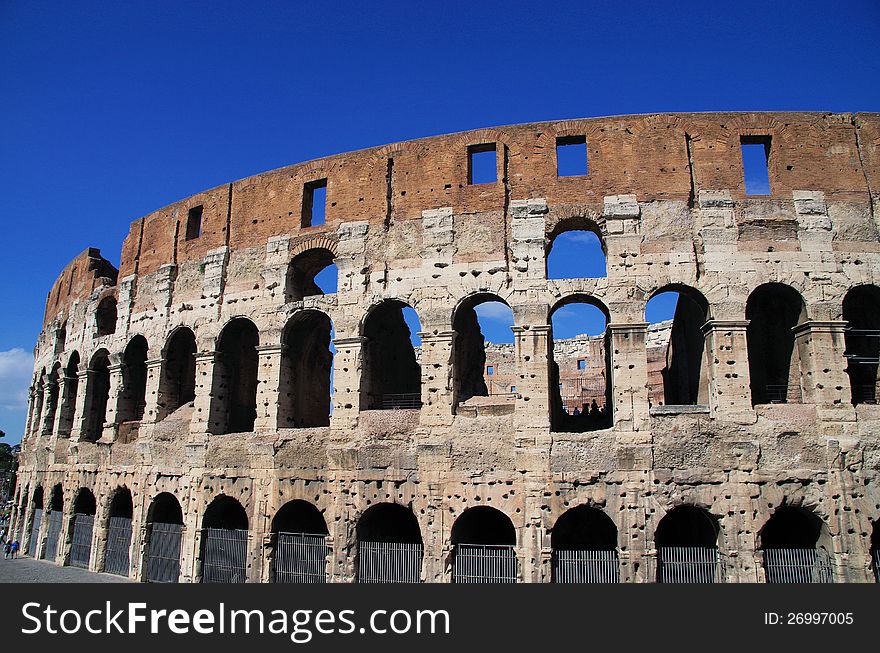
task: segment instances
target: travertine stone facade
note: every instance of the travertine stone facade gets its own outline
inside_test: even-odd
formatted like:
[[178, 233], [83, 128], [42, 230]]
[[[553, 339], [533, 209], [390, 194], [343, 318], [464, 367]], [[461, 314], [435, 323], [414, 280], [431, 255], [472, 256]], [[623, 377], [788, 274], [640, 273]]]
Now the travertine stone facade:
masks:
[[[152, 500], [164, 491], [177, 497], [184, 517], [181, 581], [199, 580], [200, 531], [207, 506], [221, 493], [239, 501], [247, 515], [249, 581], [268, 580], [272, 519], [285, 503], [298, 498], [318, 507], [328, 528], [330, 581], [355, 579], [358, 517], [377, 502], [401, 503], [416, 516], [424, 545], [423, 581], [446, 582], [452, 578], [452, 524], [468, 507], [491, 506], [506, 514], [515, 529], [520, 581], [550, 582], [554, 523], [571, 507], [597, 506], [615, 523], [623, 582], [651, 581], [655, 578], [658, 523], [678, 505], [697, 505], [716, 521], [726, 581], [763, 581], [761, 529], [780, 506], [798, 506], [818, 517], [837, 581], [872, 580], [871, 539], [880, 511], [880, 406], [853, 402], [847, 357], [845, 299], [854, 288], [880, 285], [880, 114], [716, 113], [646, 115], [540, 123], [465, 132], [380, 147], [282, 168], [199, 193], [131, 223], [118, 272], [93, 249], [69, 262], [48, 295], [44, 327], [35, 346], [35, 371], [18, 487], [18, 533], [31, 540], [35, 490], [42, 488], [47, 509], [54, 486], [62, 486], [64, 522], [57, 561], [69, 560], [74, 501], [80, 488], [90, 488], [97, 500], [91, 567], [102, 570], [111, 498], [120, 486], [132, 492], [131, 577], [142, 578], [147, 517]], [[552, 428], [552, 310], [572, 300], [600, 305], [608, 316], [610, 428], [563, 433]], [[508, 411], [463, 410], [457, 403], [455, 311], [480, 298], [501, 299], [513, 309], [516, 394]], [[669, 287], [705, 300], [699, 399], [659, 411], [649, 403], [645, 305], [650, 296]], [[383, 334], [366, 335], [367, 321], [388, 299], [416, 309], [421, 325], [419, 408], [382, 409], [375, 396], [413, 395], [376, 376], [375, 349]], [[804, 300], [787, 332], [794, 334], [789, 377], [762, 387], [770, 397], [782, 385], [785, 403], [752, 400], [756, 314], [748, 300], [764, 284], [782, 284]], [[287, 362], [292, 346], [305, 351], [311, 329], [288, 339], [288, 326], [307, 314], [328, 316], [333, 326], [333, 408], [329, 423], [289, 428], [283, 416], [305, 381]], [[599, 233], [608, 258], [606, 278], [547, 280], [545, 259], [555, 237], [570, 228]], [[325, 251], [338, 267], [338, 292], [325, 295], [290, 291], [291, 263]], [[739, 144], [753, 138], [767, 139], [770, 195], [746, 195]], [[557, 177], [556, 138], [585, 136], [589, 160], [588, 176]], [[497, 183], [468, 184], [468, 146], [496, 146]], [[302, 227], [304, 187], [327, 179], [326, 223]], [[178, 360], [193, 361], [193, 397], [183, 397], [170, 372]], [[176, 360], [169, 339], [184, 326], [194, 333], [194, 349]], [[97, 308], [108, 297], [116, 301], [115, 331], [104, 335]], [[255, 375], [255, 396], [239, 415], [228, 399], [248, 386], [247, 374]], [[409, 363], [387, 348], [380, 366], [406, 373]], [[255, 351], [254, 369], [229, 357], [236, 351]], [[145, 361], [132, 355], [139, 335], [148, 343]], [[186, 227], [200, 206], [197, 238]], [[250, 418], [254, 430], [227, 432]]]

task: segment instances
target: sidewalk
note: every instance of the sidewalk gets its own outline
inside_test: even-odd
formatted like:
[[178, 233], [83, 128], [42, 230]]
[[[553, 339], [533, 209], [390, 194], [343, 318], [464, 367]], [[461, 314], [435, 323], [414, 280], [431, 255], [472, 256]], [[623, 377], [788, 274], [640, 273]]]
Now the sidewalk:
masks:
[[133, 582], [126, 578], [109, 574], [92, 572], [75, 567], [61, 567], [50, 562], [24, 557], [18, 557], [13, 560], [8, 560], [0, 557], [0, 583], [118, 583]]

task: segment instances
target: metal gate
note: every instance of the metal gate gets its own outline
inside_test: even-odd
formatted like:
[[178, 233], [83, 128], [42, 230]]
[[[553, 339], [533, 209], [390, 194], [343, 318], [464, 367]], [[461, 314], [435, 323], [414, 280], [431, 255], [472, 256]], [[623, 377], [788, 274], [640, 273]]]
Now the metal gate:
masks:
[[833, 583], [833, 576], [831, 558], [827, 551], [814, 549], [764, 549], [764, 564], [767, 583]]
[[132, 531], [132, 519], [123, 517], [110, 517], [105, 555], [104, 572], [125, 576], [129, 575], [130, 565], [130, 547]]
[[514, 546], [510, 545], [482, 545], [456, 544], [453, 568], [453, 582], [458, 583], [517, 583], [517, 561]]
[[248, 531], [217, 528], [206, 528], [202, 530], [201, 583], [246, 583], [247, 549]]
[[880, 584], [880, 549], [873, 549], [872, 551], [873, 565], [874, 569], [875, 579]]
[[305, 583], [314, 584], [326, 582], [326, 559], [329, 552], [326, 536], [321, 535], [298, 533], [278, 533], [275, 547], [273, 569], [273, 582], [280, 583]]
[[145, 565], [146, 569], [145, 582], [170, 583], [178, 583], [180, 573], [180, 554], [183, 525], [154, 522], [149, 525], [149, 532], [145, 555]]
[[553, 552], [553, 578], [555, 583], [620, 583], [620, 571], [618, 554], [616, 550], [559, 550]]
[[42, 558], [54, 561], [57, 555], [58, 544], [62, 528], [63, 512], [59, 510], [53, 510], [48, 513], [48, 525], [46, 541]]
[[707, 584], [724, 582], [724, 566], [717, 549], [706, 547], [659, 547], [658, 552], [658, 568], [657, 583], [692, 583]]
[[421, 583], [421, 570], [423, 555], [423, 545], [419, 543], [404, 543], [361, 541], [358, 545], [358, 583]]
[[32, 522], [30, 539], [28, 543], [27, 554], [32, 557], [36, 557], [38, 539], [41, 526], [43, 519], [43, 509], [35, 509], [33, 515], [33, 520]]
[[74, 517], [73, 527], [71, 540], [70, 559], [70, 565], [88, 569], [91, 556], [91, 550], [94, 521], [94, 515], [89, 515], [78, 513]]

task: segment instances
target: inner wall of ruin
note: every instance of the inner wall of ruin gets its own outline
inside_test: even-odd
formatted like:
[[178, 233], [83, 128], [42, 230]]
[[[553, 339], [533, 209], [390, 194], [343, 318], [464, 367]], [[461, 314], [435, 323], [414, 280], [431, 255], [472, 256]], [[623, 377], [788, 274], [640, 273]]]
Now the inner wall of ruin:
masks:
[[[880, 114], [713, 113], [632, 116], [529, 124], [425, 138], [293, 165], [207, 190], [132, 222], [117, 270], [92, 248], [67, 264], [47, 297], [45, 322], [36, 344], [33, 386], [16, 496], [16, 531], [40, 551], [50, 526], [34, 524], [34, 506], [45, 507], [60, 484], [62, 521], [56, 561], [69, 563], [76, 499], [86, 487], [96, 500], [90, 568], [103, 571], [111, 504], [118, 487], [131, 492], [131, 578], [144, 579], [143, 556], [150, 506], [162, 492], [175, 496], [182, 509], [181, 582], [200, 580], [199, 545], [208, 505], [221, 494], [238, 501], [246, 512], [248, 581], [269, 580], [272, 520], [290, 500], [305, 500], [320, 511], [327, 529], [329, 581], [355, 580], [359, 517], [378, 503], [398, 503], [415, 515], [424, 547], [422, 581], [451, 582], [454, 522], [469, 508], [486, 505], [504, 513], [514, 526], [520, 582], [551, 582], [553, 528], [568, 509], [588, 505], [604, 511], [616, 528], [621, 582], [655, 581], [659, 523], [679, 505], [701, 508], [714, 518], [727, 582], [763, 582], [762, 532], [770, 517], [782, 507], [796, 506], [821, 519], [822, 544], [832, 555], [835, 581], [872, 581], [871, 537], [880, 514], [880, 406], [853, 401], [844, 300], [853, 289], [880, 285], [878, 181], [880, 177]], [[551, 313], [572, 300], [600, 305], [607, 316], [606, 335], [590, 346], [606, 359], [596, 373], [607, 374], [610, 426], [579, 432], [554, 427], [553, 408], [563, 346], [552, 341]], [[697, 334], [699, 384], [681, 391], [681, 405], [661, 400], [656, 391], [667, 352], [649, 333], [644, 306], [663, 289], [681, 290], [706, 300]], [[461, 359], [480, 360], [464, 310], [483, 297], [503, 301], [513, 310], [515, 345], [487, 348], [481, 366], [494, 359], [517, 390], [508, 396], [469, 397], [484, 372], [459, 369]], [[546, 259], [554, 238], [570, 228], [597, 232], [607, 255], [607, 278], [547, 279]], [[769, 143], [769, 195], [746, 194], [740, 144], [751, 140]], [[557, 177], [557, 139], [586, 138], [589, 169], [585, 176]], [[496, 182], [469, 184], [468, 150], [496, 146]], [[753, 329], [767, 310], [794, 336], [790, 353]], [[795, 310], [749, 297], [766, 284], [781, 284], [803, 300]], [[401, 345], [403, 306], [416, 310], [421, 328], [418, 356]], [[316, 295], [309, 276], [330, 260], [338, 267], [338, 292]], [[308, 227], [309, 195], [326, 179], [326, 222]], [[762, 359], [762, 391], [784, 386], [784, 398], [755, 395], [751, 370]], [[334, 390], [329, 418], [327, 375], [331, 367]], [[695, 335], [672, 332], [670, 348]], [[392, 395], [407, 399], [392, 408], [382, 400]], [[324, 355], [332, 336], [336, 355]]]

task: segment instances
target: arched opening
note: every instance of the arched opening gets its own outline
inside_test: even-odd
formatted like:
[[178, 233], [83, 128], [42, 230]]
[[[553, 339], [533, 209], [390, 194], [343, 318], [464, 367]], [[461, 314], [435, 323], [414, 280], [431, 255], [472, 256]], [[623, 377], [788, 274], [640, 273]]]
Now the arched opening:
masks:
[[152, 501], [147, 514], [147, 525], [144, 558], [144, 581], [149, 582], [175, 583], [179, 581], [180, 568], [180, 554], [183, 529], [183, 515], [181, 507], [175, 496], [169, 493], [161, 493]]
[[42, 410], [44, 398], [46, 379], [45, 369], [42, 369], [36, 378], [34, 385], [34, 392], [33, 411], [31, 415], [31, 419], [29, 428], [31, 434], [39, 434], [41, 427]]
[[107, 350], [101, 349], [93, 357], [88, 368], [86, 416], [83, 438], [88, 441], [95, 442], [101, 437], [105, 420], [110, 388], [109, 357]]
[[69, 561], [70, 565], [88, 569], [91, 561], [92, 539], [97, 504], [94, 494], [88, 488], [81, 488], [78, 493], [74, 502], [74, 512], [71, 522], [71, 541]]
[[331, 294], [337, 292], [338, 274], [334, 255], [330, 250], [323, 248], [315, 248], [299, 254], [293, 258], [287, 268], [285, 288], [285, 302], [299, 301], [308, 296]]
[[763, 551], [765, 575], [767, 583], [833, 583], [832, 559], [830, 553], [830, 538], [822, 520], [813, 512], [798, 506], [782, 506], [775, 511], [760, 531], [760, 547]]
[[312, 504], [302, 500], [294, 500], [285, 504], [276, 514], [272, 522], [272, 582], [289, 583], [325, 583], [327, 559], [330, 550], [327, 543], [328, 529], [322, 513]]
[[548, 238], [547, 263], [547, 279], [594, 278], [602, 278], [607, 276], [607, 255], [598, 226], [593, 222], [585, 218], [574, 218], [559, 223]]
[[356, 532], [358, 543], [358, 566], [357, 581], [361, 583], [419, 583], [421, 579], [421, 570], [423, 554], [423, 545], [418, 521], [411, 510], [401, 505], [392, 503], [380, 503], [369, 508], [361, 516], [357, 523]]
[[497, 509], [486, 506], [477, 506], [464, 511], [453, 523], [451, 536], [453, 547], [453, 583], [516, 583], [518, 574], [515, 546], [516, 542], [515, 528], [507, 515]]
[[747, 329], [747, 342], [751, 388], [752, 404], [783, 403], [800, 403], [802, 399], [800, 357], [795, 344], [794, 328], [806, 320], [806, 311], [803, 299], [796, 290], [783, 284], [769, 283], [758, 287], [749, 297], [746, 307], [746, 318], [749, 322]]
[[217, 425], [217, 434], [245, 432], [253, 432], [256, 415], [256, 403], [257, 383], [259, 334], [254, 323], [245, 318], [236, 318], [227, 324], [219, 337], [217, 363], [220, 381], [217, 396], [221, 404], [220, 416], [222, 423]]
[[36, 558], [38, 547], [39, 535], [44, 517], [44, 493], [42, 485], [38, 485], [33, 492], [33, 498], [31, 502], [31, 512], [29, 538], [27, 543], [26, 554], [32, 557]]
[[109, 509], [104, 568], [105, 572], [123, 576], [128, 576], [130, 569], [130, 555], [132, 528], [133, 504], [131, 493], [128, 488], [120, 487], [114, 492]]
[[845, 332], [845, 355], [848, 364], [846, 370], [850, 378], [851, 388], [851, 400], [854, 405], [865, 403], [873, 404], [877, 403], [878, 372], [880, 365], [880, 288], [873, 285], [856, 286], [848, 291], [843, 300], [843, 319], [847, 321]]
[[552, 577], [554, 583], [618, 583], [620, 578], [617, 545], [618, 536], [615, 524], [602, 510], [589, 506], [578, 506], [568, 510], [559, 517], [551, 531], [552, 561]]
[[453, 357], [453, 383], [455, 411], [459, 414], [478, 416], [484, 406], [488, 408], [495, 415], [506, 406], [513, 412], [516, 388], [515, 359], [512, 328], [514, 324], [513, 312], [507, 304], [495, 295], [483, 293], [468, 298], [459, 305], [453, 318], [453, 329], [455, 333]]
[[97, 307], [95, 316], [97, 336], [104, 336], [114, 334], [116, 330], [117, 316], [117, 302], [115, 297], [109, 296], [101, 300]]
[[80, 356], [75, 350], [70, 356], [64, 372], [63, 394], [60, 398], [60, 405], [59, 409], [60, 413], [58, 423], [58, 437], [63, 438], [69, 437], [75, 417], [76, 401], [78, 386], [78, 374], [80, 362]]
[[46, 394], [44, 413], [44, 422], [42, 428], [43, 435], [51, 435], [54, 430], [55, 420], [59, 397], [60, 364], [56, 363], [53, 367], [47, 378], [45, 390]]
[[195, 335], [191, 329], [182, 327], [175, 330], [166, 344], [164, 360], [160, 382], [157, 419], [161, 420], [180, 408], [193, 402], [195, 398], [195, 376], [196, 372], [195, 357], [197, 350]]
[[43, 559], [54, 561], [57, 556], [59, 542], [63, 524], [63, 511], [64, 505], [63, 490], [61, 484], [56, 484], [53, 488], [49, 508], [49, 512], [46, 518], [48, 522], [46, 533], [46, 539], [42, 554]]
[[143, 336], [137, 335], [130, 340], [123, 353], [122, 386], [117, 405], [117, 423], [139, 421], [143, 418], [146, 402], [146, 392], [148, 344]]
[[417, 409], [421, 407], [421, 369], [414, 350], [421, 344], [412, 333], [420, 329], [415, 311], [404, 303], [396, 300], [386, 300], [370, 311], [364, 321], [362, 332], [365, 339], [362, 350], [361, 410], [406, 409]]
[[873, 568], [875, 576], [875, 580], [880, 584], [880, 520], [874, 521], [871, 539], [871, 553]]
[[68, 323], [65, 321], [59, 328], [56, 332], [55, 347], [55, 352], [59, 353], [64, 351], [66, 343], [67, 331], [66, 327]]
[[715, 583], [724, 581], [724, 571], [718, 551], [718, 537], [720, 530], [717, 520], [707, 511], [696, 506], [684, 505], [673, 509], [664, 516], [658, 525], [655, 537], [658, 558], [657, 573], [657, 583]]
[[611, 354], [607, 329], [608, 311], [600, 302], [588, 296], [576, 296], [565, 299], [556, 305], [550, 313], [551, 333], [550, 390], [551, 428], [558, 432], [583, 432], [607, 428], [613, 425], [611, 390]]
[[701, 294], [687, 286], [673, 285], [661, 289], [652, 295], [646, 306], [646, 320], [649, 324], [646, 341], [649, 383], [649, 398], [652, 406], [708, 405], [708, 373], [704, 351], [705, 340], [702, 329], [708, 317], [708, 304]]
[[235, 499], [226, 495], [219, 495], [207, 506], [202, 522], [201, 583], [246, 583], [247, 573], [248, 518], [244, 507]]
[[332, 322], [326, 314], [315, 310], [307, 310], [295, 314], [287, 324], [282, 337], [283, 350], [279, 383], [279, 426], [292, 428], [329, 426], [331, 408], [333, 367]]

